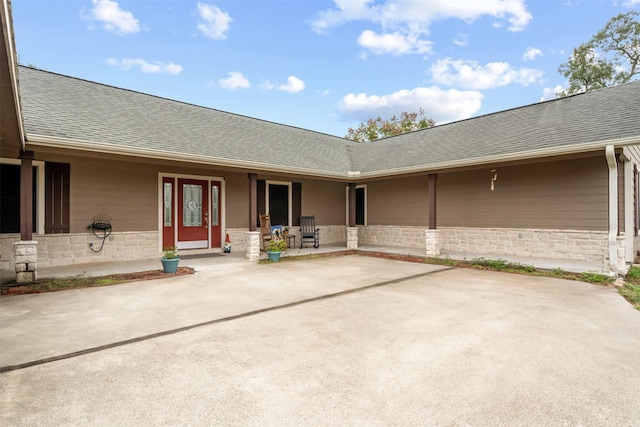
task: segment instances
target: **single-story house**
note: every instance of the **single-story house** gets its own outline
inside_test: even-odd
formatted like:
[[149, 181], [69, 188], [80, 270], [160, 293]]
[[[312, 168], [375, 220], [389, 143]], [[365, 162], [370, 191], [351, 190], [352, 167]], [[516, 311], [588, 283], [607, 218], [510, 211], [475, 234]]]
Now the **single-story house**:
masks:
[[[0, 169], [1, 173], [0, 269], [16, 269], [20, 281], [35, 280], [36, 267], [115, 260], [157, 257], [165, 246], [176, 245], [179, 249], [220, 251], [228, 234], [235, 250], [243, 250], [251, 260], [259, 258], [258, 214], [269, 212], [273, 223], [288, 226], [295, 233], [299, 215], [315, 215], [323, 244], [336, 243], [352, 249], [365, 244], [420, 248], [429, 256], [452, 252], [480, 253], [490, 257], [510, 255], [590, 261], [616, 273], [624, 273], [640, 247], [638, 235], [638, 165], [640, 161], [640, 81], [503, 111], [367, 143], [356, 143], [342, 138], [17, 65], [10, 20], [3, 14], [3, 46], [0, 66], [1, 94]], [[111, 230], [87, 228], [96, 220], [110, 220]]]

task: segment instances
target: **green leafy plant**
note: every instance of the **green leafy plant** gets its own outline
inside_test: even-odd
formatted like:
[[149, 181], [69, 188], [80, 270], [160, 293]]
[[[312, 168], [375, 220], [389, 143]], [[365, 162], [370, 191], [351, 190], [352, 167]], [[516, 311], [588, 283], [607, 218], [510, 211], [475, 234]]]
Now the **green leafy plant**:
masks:
[[455, 266], [459, 263], [447, 257], [443, 258], [431, 257], [428, 257], [424, 258], [424, 262], [428, 264], [444, 265], [451, 266]]
[[283, 240], [278, 240], [272, 239], [268, 244], [266, 248], [267, 252], [283, 252], [287, 249], [286, 242]]
[[638, 284], [640, 284], [640, 268], [634, 266], [630, 268], [625, 277], [626, 280], [633, 283]]
[[581, 281], [584, 281], [589, 283], [600, 284], [607, 284], [613, 282], [614, 278], [610, 276], [605, 275], [596, 273], [592, 273], [584, 272], [586, 273], [581, 273], [579, 277]]
[[164, 248], [164, 253], [162, 258], [167, 260], [179, 258], [178, 249], [174, 246], [168, 246]]
[[470, 265], [483, 267], [499, 271], [516, 272], [524, 272], [531, 273], [536, 270], [534, 266], [530, 265], [522, 264], [515, 262], [509, 262], [505, 260], [501, 259], [494, 260], [490, 259], [480, 258], [475, 258], [470, 261]]
[[626, 283], [621, 287], [619, 289], [619, 293], [628, 301], [638, 310], [640, 310], [640, 285], [635, 285], [631, 283]]
[[636, 267], [631, 267], [627, 273], [625, 277], [625, 284], [618, 289], [619, 293], [637, 309], [640, 310], [640, 268]]

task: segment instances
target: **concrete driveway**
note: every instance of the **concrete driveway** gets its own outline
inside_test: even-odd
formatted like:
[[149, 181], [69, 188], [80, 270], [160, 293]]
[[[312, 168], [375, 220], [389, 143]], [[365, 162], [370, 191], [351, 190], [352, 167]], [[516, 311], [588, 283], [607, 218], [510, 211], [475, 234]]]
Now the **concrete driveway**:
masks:
[[196, 275], [55, 293], [0, 298], [0, 425], [532, 425], [638, 425], [640, 410], [640, 315], [613, 289], [578, 282], [435, 266], [358, 256], [345, 256], [269, 264], [236, 263], [201, 269]]

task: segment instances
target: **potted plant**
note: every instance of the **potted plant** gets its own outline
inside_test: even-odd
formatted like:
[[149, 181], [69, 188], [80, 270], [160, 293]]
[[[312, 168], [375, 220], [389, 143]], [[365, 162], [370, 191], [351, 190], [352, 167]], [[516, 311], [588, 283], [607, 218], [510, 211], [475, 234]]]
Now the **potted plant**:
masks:
[[177, 269], [180, 258], [176, 246], [169, 246], [164, 248], [164, 252], [161, 260], [163, 267], [164, 273], [176, 273]]
[[284, 240], [280, 240], [272, 239], [267, 245], [266, 249], [268, 256], [270, 262], [278, 262], [280, 259], [281, 252], [284, 252], [287, 248], [286, 244]]

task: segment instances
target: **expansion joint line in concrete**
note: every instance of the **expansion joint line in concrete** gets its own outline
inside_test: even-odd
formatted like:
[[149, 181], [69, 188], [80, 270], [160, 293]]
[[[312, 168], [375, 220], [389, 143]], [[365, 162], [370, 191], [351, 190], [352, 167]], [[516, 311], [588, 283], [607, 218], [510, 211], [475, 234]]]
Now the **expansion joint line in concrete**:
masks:
[[252, 311], [191, 325], [151, 334], [103, 345], [65, 354], [32, 361], [19, 364], [0, 367], [0, 373], [4, 373], [27, 368], [39, 365], [81, 356], [135, 343], [182, 332], [201, 327], [217, 324], [272, 311], [284, 309], [326, 299], [334, 298], [349, 294], [365, 291], [371, 289], [395, 284], [423, 277], [455, 268], [456, 267], [450, 267], [377, 283], [361, 287], [315, 297]]

